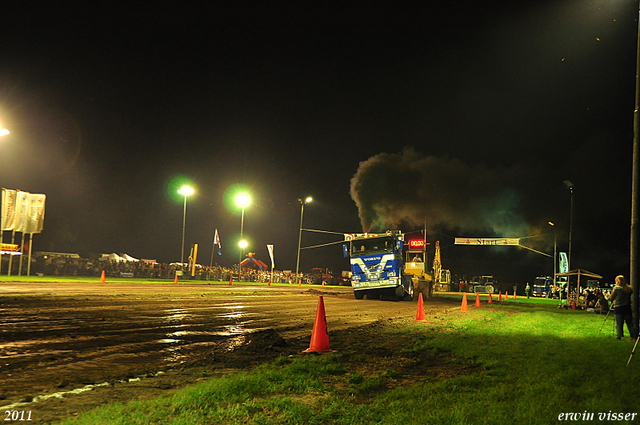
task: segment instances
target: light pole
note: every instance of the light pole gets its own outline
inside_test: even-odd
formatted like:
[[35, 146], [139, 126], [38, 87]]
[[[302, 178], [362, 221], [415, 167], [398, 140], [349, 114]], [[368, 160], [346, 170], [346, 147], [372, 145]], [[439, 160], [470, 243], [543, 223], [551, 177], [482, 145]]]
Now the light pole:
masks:
[[573, 222], [573, 212], [574, 198], [573, 191], [574, 187], [571, 181], [565, 179], [564, 183], [570, 191], [571, 196], [570, 215], [569, 235], [568, 244], [568, 269], [571, 270], [571, 260], [572, 244]]
[[303, 219], [304, 205], [313, 201], [312, 197], [308, 197], [303, 200], [302, 199], [298, 199], [301, 205], [300, 223], [299, 230], [299, 237], [297, 253], [296, 272], [296, 284], [299, 284], [299, 264], [301, 244], [301, 236], [303, 223]]
[[251, 202], [251, 197], [246, 193], [243, 192], [236, 195], [235, 200], [236, 205], [242, 210], [241, 217], [241, 222], [240, 237], [239, 246], [240, 250], [239, 252], [238, 275], [238, 281], [240, 281], [241, 271], [241, 264], [243, 252], [247, 246], [247, 242], [243, 240], [244, 216], [245, 212], [245, 208], [249, 206]]
[[553, 272], [553, 285], [555, 288], [556, 282], [556, 274], [557, 274], [556, 270], [557, 264], [557, 232], [554, 223], [549, 221], [548, 224], [553, 227], [554, 227], [554, 254], [553, 259], [554, 263]]
[[194, 193], [194, 189], [188, 186], [184, 186], [176, 192], [184, 196], [183, 224], [182, 234], [181, 257], [181, 268], [183, 268], [184, 262], [184, 249], [185, 239], [186, 219], [187, 197]]

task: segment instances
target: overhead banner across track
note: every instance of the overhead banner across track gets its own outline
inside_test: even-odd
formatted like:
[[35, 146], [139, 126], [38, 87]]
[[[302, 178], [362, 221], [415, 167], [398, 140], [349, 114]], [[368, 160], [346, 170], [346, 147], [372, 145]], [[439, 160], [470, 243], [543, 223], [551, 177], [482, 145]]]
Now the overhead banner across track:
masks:
[[455, 238], [455, 245], [473, 245], [496, 246], [520, 246], [520, 238]]

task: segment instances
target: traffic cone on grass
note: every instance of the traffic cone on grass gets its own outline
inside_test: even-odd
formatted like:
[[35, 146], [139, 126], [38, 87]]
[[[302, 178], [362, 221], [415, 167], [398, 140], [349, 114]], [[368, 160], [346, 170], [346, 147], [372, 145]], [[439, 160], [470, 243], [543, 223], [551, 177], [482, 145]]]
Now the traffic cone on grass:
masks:
[[508, 295], [508, 291], [505, 291], [505, 301], [509, 299]]
[[467, 292], [463, 293], [463, 297], [461, 307], [461, 311], [464, 312], [468, 312], [468, 308], [467, 301], [466, 293]]
[[479, 307], [481, 306], [480, 301], [479, 293], [476, 293], [476, 296], [475, 307]]
[[424, 310], [422, 293], [419, 293], [418, 305], [417, 308], [416, 317], [414, 321], [415, 322], [427, 322]]
[[106, 271], [102, 270], [100, 281], [101, 283], [105, 283], [106, 281], [105, 272]]
[[178, 275], [176, 272], [174, 279], [174, 284], [178, 284], [179, 282]]
[[499, 293], [499, 297], [498, 301], [501, 302], [502, 300], [502, 295], [500, 290]]
[[488, 303], [488, 304], [492, 304], [493, 302], [492, 298], [492, 294], [490, 293], [489, 292]]
[[324, 304], [323, 297], [320, 295], [310, 343], [310, 347], [306, 350], [302, 351], [302, 353], [318, 353], [322, 354], [335, 351], [330, 349]]

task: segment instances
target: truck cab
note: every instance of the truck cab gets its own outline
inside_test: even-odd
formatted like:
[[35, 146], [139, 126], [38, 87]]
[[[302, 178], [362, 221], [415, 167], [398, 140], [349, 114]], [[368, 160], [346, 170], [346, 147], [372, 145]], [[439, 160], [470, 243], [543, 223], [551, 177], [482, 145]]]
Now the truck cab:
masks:
[[381, 233], [370, 233], [345, 235], [345, 256], [350, 257], [351, 271], [351, 282], [354, 293], [355, 299], [363, 299], [365, 294], [369, 298], [376, 298], [387, 293], [402, 298], [413, 298], [413, 287], [411, 279], [403, 274], [403, 234], [396, 230]]

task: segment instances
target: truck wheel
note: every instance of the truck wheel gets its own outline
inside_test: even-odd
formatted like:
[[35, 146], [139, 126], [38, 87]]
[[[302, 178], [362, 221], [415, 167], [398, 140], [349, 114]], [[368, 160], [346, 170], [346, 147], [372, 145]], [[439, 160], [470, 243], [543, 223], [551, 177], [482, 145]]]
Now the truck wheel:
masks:
[[364, 298], [364, 291], [354, 291], [354, 295], [356, 299], [360, 300]]
[[407, 301], [412, 301], [414, 298], [414, 286], [412, 281], [410, 285], [409, 284], [408, 294], [405, 290], [404, 295], [404, 300]]
[[487, 293], [491, 293], [491, 294], [495, 293], [494, 291], [494, 287], [491, 285], [487, 285], [485, 288]]

